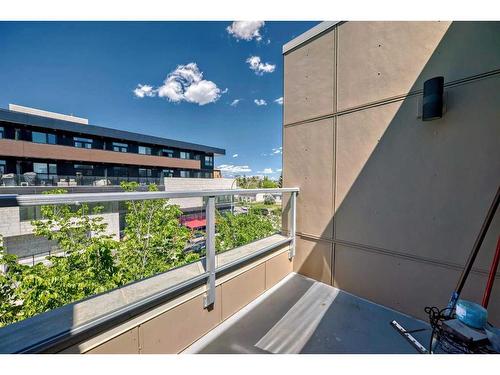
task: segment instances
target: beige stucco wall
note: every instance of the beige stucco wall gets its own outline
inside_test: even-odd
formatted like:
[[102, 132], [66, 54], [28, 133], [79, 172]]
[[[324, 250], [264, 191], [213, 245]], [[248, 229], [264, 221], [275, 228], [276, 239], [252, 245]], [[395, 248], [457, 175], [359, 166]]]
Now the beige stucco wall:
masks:
[[[445, 306], [474, 242], [500, 181], [500, 22], [345, 22], [284, 55], [284, 117], [283, 140], [284, 186], [300, 186], [297, 210], [297, 255], [293, 270], [418, 317], [425, 318], [424, 307], [430, 305]], [[500, 214], [497, 214], [462, 296], [480, 302], [500, 227]], [[418, 117], [423, 81], [441, 74], [445, 79], [446, 111], [442, 119], [423, 123]], [[489, 308], [491, 321], [500, 325], [500, 273], [498, 273]]]

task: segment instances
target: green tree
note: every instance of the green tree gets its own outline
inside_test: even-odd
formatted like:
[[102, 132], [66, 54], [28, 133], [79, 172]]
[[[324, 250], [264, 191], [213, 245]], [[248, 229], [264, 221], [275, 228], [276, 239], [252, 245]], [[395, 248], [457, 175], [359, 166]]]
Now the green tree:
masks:
[[275, 181], [271, 180], [266, 176], [265, 176], [262, 181], [261, 187], [264, 188], [268, 189], [273, 188], [277, 188], [278, 186], [278, 185]]
[[[156, 200], [132, 201], [125, 202], [127, 213], [125, 217], [126, 225], [117, 258], [120, 270], [120, 278], [127, 282], [151, 276], [196, 259], [196, 254], [185, 255], [184, 250], [192, 233], [185, 227], [180, 225], [179, 219], [182, 213], [178, 206], [168, 204], [168, 199], [154, 199]], [[120, 185], [126, 191], [135, 191], [138, 187], [136, 181]], [[152, 184], [148, 186], [148, 191], [157, 191], [157, 186]]]
[[[198, 258], [196, 254], [184, 255], [183, 250], [191, 232], [180, 225], [178, 219], [181, 213], [178, 206], [168, 205], [165, 199], [138, 202], [126, 202], [127, 207], [125, 237], [119, 242], [106, 233], [107, 225], [101, 215], [102, 207], [98, 206], [91, 208], [85, 204], [74, 206], [70, 205], [42, 206], [41, 211], [42, 218], [32, 222], [35, 234], [56, 242], [61, 254], [47, 257], [45, 261], [32, 266], [19, 264], [16, 255], [7, 254], [0, 239], [0, 265], [4, 270], [0, 275], [0, 326], [15, 322], [84, 298], [169, 269]], [[126, 184], [122, 187], [127, 191], [137, 190], [137, 184]], [[47, 193], [56, 194], [67, 192], [59, 189]], [[158, 190], [153, 184], [148, 190], [153, 191]]]
[[217, 213], [217, 223], [216, 250], [220, 253], [248, 243], [271, 235], [276, 232], [276, 228], [270, 219], [251, 210], [249, 213], [236, 215], [229, 213], [222, 215]]
[[[62, 205], [58, 206], [41, 206], [42, 219], [33, 221], [34, 234], [56, 241], [62, 254], [47, 257], [45, 262], [30, 266], [18, 264], [16, 256], [7, 254], [2, 250], [0, 262], [6, 270], [0, 278], [1, 325], [17, 321], [109, 289], [118, 285], [115, 276], [116, 270], [112, 254], [117, 248], [118, 242], [105, 233], [106, 225], [99, 214], [103, 208], [98, 206], [90, 210], [88, 205], [83, 204], [79, 206]], [[59, 194], [67, 192], [59, 189], [48, 193]]]

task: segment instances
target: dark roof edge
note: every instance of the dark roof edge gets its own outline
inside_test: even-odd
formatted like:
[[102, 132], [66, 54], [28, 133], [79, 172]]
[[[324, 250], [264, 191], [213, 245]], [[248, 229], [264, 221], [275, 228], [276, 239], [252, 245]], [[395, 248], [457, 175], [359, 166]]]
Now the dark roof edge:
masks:
[[307, 42], [323, 33], [324, 33], [344, 22], [345, 21], [323, 21], [317, 25], [283, 45], [282, 54], [285, 54]]
[[0, 121], [4, 121], [37, 127], [42, 127], [56, 130], [60, 130], [83, 134], [113, 138], [147, 144], [178, 148], [223, 155], [226, 153], [225, 149], [186, 142], [148, 135], [99, 126], [93, 125], [88, 125], [75, 123], [68, 121], [12, 111], [0, 108]]

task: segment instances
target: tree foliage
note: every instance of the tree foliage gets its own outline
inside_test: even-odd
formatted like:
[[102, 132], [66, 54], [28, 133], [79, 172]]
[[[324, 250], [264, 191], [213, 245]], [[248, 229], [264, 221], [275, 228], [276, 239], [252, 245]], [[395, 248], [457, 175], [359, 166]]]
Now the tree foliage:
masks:
[[236, 215], [229, 213], [222, 215], [217, 213], [217, 225], [216, 250], [220, 252], [225, 251], [274, 234], [277, 230], [275, 224], [265, 216], [251, 210], [246, 214], [242, 214]]
[[[126, 213], [125, 220], [126, 225], [121, 240], [117, 240], [107, 232], [107, 224], [103, 219], [101, 206], [90, 208], [87, 204], [73, 205], [54, 205], [41, 207], [41, 219], [32, 221], [34, 234], [56, 242], [60, 252], [32, 266], [20, 264], [16, 256], [5, 252], [0, 235], [0, 266], [5, 271], [0, 273], [0, 327], [76, 301], [176, 267], [198, 259], [200, 255], [185, 252], [186, 245], [191, 236], [191, 231], [180, 225], [179, 218], [182, 213], [178, 206], [172, 205], [165, 199], [150, 200], [125, 202]], [[216, 247], [218, 251], [225, 251], [273, 234], [279, 229], [280, 216], [267, 209], [263, 212], [253, 208], [246, 214], [241, 215], [227, 214], [223, 215], [217, 214], [217, 226]], [[122, 183], [124, 191], [137, 191], [138, 183]], [[46, 193], [57, 194], [67, 193], [62, 189], [57, 189]], [[149, 191], [157, 191], [156, 185], [149, 185]]]
[[244, 175], [236, 177], [237, 183], [240, 188], [246, 189], [269, 188], [278, 188], [278, 182], [270, 179], [266, 175], [265, 177], [253, 176], [248, 177]]
[[[47, 257], [45, 261], [32, 266], [19, 264], [15, 255], [6, 254], [0, 240], [0, 264], [6, 272], [0, 272], [0, 326], [15, 322], [84, 298], [169, 269], [196, 259], [196, 254], [184, 255], [183, 250], [190, 235], [189, 231], [181, 226], [178, 219], [181, 213], [177, 206], [167, 204], [167, 199], [136, 202], [127, 202], [126, 226], [124, 238], [119, 242], [106, 233], [107, 225], [101, 215], [102, 207], [95, 207], [91, 210], [84, 204], [77, 206], [64, 205], [54, 206], [41, 206], [42, 219], [33, 221], [34, 234], [55, 241], [62, 254]], [[137, 184], [131, 183], [121, 186], [128, 191], [137, 190]], [[57, 189], [47, 193], [56, 194], [66, 193], [65, 190]], [[156, 186], [150, 186], [149, 190], [156, 190]]]
[[[117, 257], [121, 276], [126, 280], [135, 280], [151, 276], [159, 272], [163, 272], [173, 267], [183, 264], [192, 259], [192, 254], [187, 260], [183, 250], [192, 233], [187, 228], [179, 225], [179, 219], [182, 213], [178, 206], [167, 204], [167, 199], [154, 199], [156, 200], [132, 201], [126, 202], [127, 213], [126, 218], [126, 226], [124, 230], [124, 237], [121, 243], [120, 250]], [[138, 186], [135, 182], [121, 185], [127, 191], [136, 190]], [[156, 185], [149, 185], [149, 191], [157, 191]]]
[[[96, 207], [90, 212], [88, 205], [83, 204], [76, 207], [68, 205], [54, 206], [42, 206], [41, 211], [43, 219], [32, 221], [35, 234], [57, 242], [62, 254], [47, 257], [45, 261], [32, 266], [19, 264], [15, 255], [5, 254], [2, 248], [1, 262], [6, 270], [0, 277], [0, 325], [14, 322], [112, 288], [117, 285], [115, 278], [116, 269], [112, 254], [119, 244], [105, 232], [106, 226], [100, 213], [103, 207]], [[50, 192], [54, 194], [66, 193], [61, 189]]]

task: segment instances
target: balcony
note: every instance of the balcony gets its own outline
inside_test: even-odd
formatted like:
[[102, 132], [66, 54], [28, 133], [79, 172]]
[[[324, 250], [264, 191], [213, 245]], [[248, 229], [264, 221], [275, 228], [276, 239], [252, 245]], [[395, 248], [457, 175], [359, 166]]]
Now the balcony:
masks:
[[[203, 197], [206, 201], [206, 255], [199, 260], [91, 297], [66, 305], [7, 326], [0, 329], [0, 352], [87, 352], [104, 349], [102, 345], [112, 345], [114, 332], [122, 331], [127, 326], [125, 336], [130, 338], [140, 329], [150, 329], [156, 322], [155, 316], [162, 320], [166, 316], [184, 311], [192, 318], [182, 320], [182, 324], [174, 323], [183, 331], [172, 342], [167, 336], [167, 347], [160, 348], [150, 347], [150, 352], [160, 351], [177, 352], [185, 348], [204, 333], [206, 324], [214, 327], [221, 321], [223, 314], [227, 318], [246, 304], [247, 294], [230, 296], [235, 285], [249, 283], [251, 296], [256, 297], [291, 272], [294, 253], [294, 240], [295, 202], [298, 189], [268, 189], [246, 190], [218, 190], [167, 192], [162, 191], [150, 192], [91, 193], [45, 195], [0, 195], [0, 207], [46, 206], [71, 205], [97, 202], [144, 201], [173, 198]], [[231, 195], [254, 195], [258, 193], [271, 193], [290, 194], [289, 217], [290, 229], [245, 244], [234, 249], [215, 254], [215, 233], [216, 198]], [[100, 341], [103, 335], [107, 337], [104, 341]]]
[[[368, 22], [336, 23], [326, 22], [284, 47], [283, 157], [284, 185], [301, 187], [261, 191], [223, 190], [105, 194], [76, 194], [2, 197], [0, 207], [71, 204], [103, 201], [135, 201], [170, 198], [206, 197], [206, 255], [197, 260], [48, 311], [0, 329], [0, 352], [11, 353], [388, 353], [423, 353], [430, 345], [431, 328], [425, 321], [425, 306], [445, 307], [464, 270], [471, 271], [461, 297], [479, 303], [491, 280], [497, 280], [488, 309], [490, 323], [500, 325], [499, 273], [491, 266], [500, 227], [499, 217], [491, 204], [498, 195], [500, 80], [498, 46], [499, 24], [483, 22]], [[286, 194], [280, 231], [216, 254], [215, 200], [217, 196], [254, 194], [258, 192]], [[441, 119], [422, 123], [423, 83], [434, 75], [445, 76], [445, 110]], [[467, 260], [472, 247], [481, 250], [474, 265]], [[393, 329], [392, 321], [407, 331]]]
[[[105, 201], [135, 201], [166, 198], [205, 197], [207, 222], [206, 255], [200, 260], [38, 315], [0, 329], [0, 352], [5, 353], [238, 353], [416, 353], [415, 349], [388, 324], [394, 320], [408, 328], [419, 330], [414, 337], [426, 344], [431, 336], [428, 324], [398, 312], [298, 274], [294, 272], [296, 199], [298, 188], [282, 189], [231, 190], [186, 192], [151, 192], [0, 196], [1, 207], [44, 205], [55, 205]], [[284, 224], [281, 232], [216, 255], [214, 246], [215, 236], [215, 197], [231, 195], [253, 195], [258, 193], [278, 193], [290, 195], [284, 210]]]
[[67, 175], [43, 174], [38, 174], [29, 172], [24, 174], [5, 174], [0, 177], [0, 188], [25, 187], [31, 187], [35, 186], [44, 187], [61, 187], [92, 186], [96, 187], [111, 186], [118, 186], [123, 182], [136, 182], [141, 185], [146, 185], [150, 184], [163, 185], [163, 178], [149, 177], [121, 177], [99, 176]]

